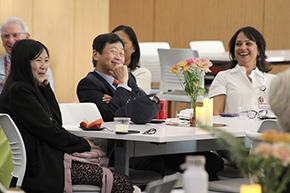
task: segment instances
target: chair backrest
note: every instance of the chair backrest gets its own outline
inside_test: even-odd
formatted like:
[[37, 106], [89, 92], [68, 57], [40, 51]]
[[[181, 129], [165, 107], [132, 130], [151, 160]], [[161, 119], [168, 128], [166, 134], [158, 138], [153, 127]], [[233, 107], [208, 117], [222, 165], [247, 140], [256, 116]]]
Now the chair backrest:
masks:
[[64, 127], [67, 126], [78, 126], [82, 120], [86, 119], [90, 122], [94, 121], [102, 117], [95, 103], [61, 103], [59, 104], [62, 117], [62, 119]]
[[[60, 103], [59, 105], [62, 117], [63, 125], [64, 128], [72, 126], [74, 127], [79, 126], [80, 122], [82, 122], [85, 118], [90, 123], [102, 117], [95, 103], [91, 103], [87, 102], [89, 103]], [[100, 146], [106, 153], [107, 151], [107, 140], [105, 139], [100, 139], [94, 138], [90, 140], [94, 141], [96, 145]]]
[[[173, 66], [173, 65], [178, 63], [179, 61], [186, 60], [192, 58], [198, 58], [199, 56], [197, 51], [189, 49], [158, 49], [161, 67], [161, 72], [160, 91], [164, 93], [165, 93], [169, 90], [179, 90], [179, 91], [183, 90], [180, 84], [178, 79], [175, 74], [176, 73], [170, 73], [169, 71]], [[203, 85], [204, 81], [202, 81]]]
[[214, 40], [210, 41], [210, 40], [206, 41], [191, 41], [189, 44], [191, 49], [196, 50], [197, 50], [199, 54], [206, 53], [216, 53], [225, 52], [225, 49], [222, 41]]
[[0, 124], [8, 140], [8, 144], [10, 145], [13, 161], [14, 167], [12, 174], [13, 177], [17, 178], [16, 187], [19, 188], [21, 187], [23, 180], [26, 168], [26, 152], [24, 143], [21, 135], [17, 127], [11, 118], [8, 114], [2, 114], [1, 112], [0, 117]]
[[282, 130], [277, 123], [277, 121], [269, 120], [264, 120], [261, 124], [257, 132], [253, 132], [253, 131], [246, 130], [246, 135], [251, 141], [251, 149], [255, 148], [260, 142], [259, 136], [262, 135], [262, 134], [264, 131], [272, 129], [272, 130], [276, 130], [277, 132], [281, 132]]
[[165, 42], [141, 42], [139, 43], [140, 51], [140, 66], [143, 67], [147, 68], [151, 73], [152, 76], [151, 81], [153, 83], [160, 82], [160, 63], [158, 54], [157, 49], [160, 48], [164, 48], [169, 49], [170, 47], [169, 43]]

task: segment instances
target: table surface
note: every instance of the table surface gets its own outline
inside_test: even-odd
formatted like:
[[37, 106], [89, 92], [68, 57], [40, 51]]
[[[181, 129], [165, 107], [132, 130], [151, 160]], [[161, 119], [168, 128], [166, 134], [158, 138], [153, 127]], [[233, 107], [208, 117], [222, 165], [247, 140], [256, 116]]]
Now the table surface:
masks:
[[[289, 62], [290, 60], [290, 50], [266, 50], [266, 54], [267, 58], [266, 61], [274, 63], [277, 62]], [[199, 54], [201, 58], [203, 58], [208, 59], [214, 61], [222, 61], [226, 62], [230, 61], [229, 56], [229, 52], [225, 52], [221, 53], [201, 53]]]
[[[150, 123], [143, 125], [130, 124], [129, 129], [139, 130], [141, 132], [137, 134], [114, 134], [115, 126], [113, 122], [105, 122], [102, 126], [108, 127], [111, 131], [106, 130], [98, 131], [85, 131], [75, 125], [71, 126], [67, 125], [64, 126], [67, 130], [79, 136], [94, 138], [98, 138], [111, 139], [115, 140], [115, 150], [114, 148], [115, 159], [114, 163], [115, 171], [129, 175], [129, 158], [132, 157], [146, 156], [167, 154], [186, 153], [203, 151], [216, 150], [222, 148], [216, 142], [216, 137], [209, 133], [196, 127], [189, 127], [166, 125], [165, 123], [155, 124]], [[230, 132], [237, 137], [245, 137], [245, 130], [257, 131], [263, 121], [257, 119], [247, 120], [243, 120], [237, 117], [227, 117], [213, 116], [213, 123], [223, 124], [227, 126], [218, 127]], [[143, 134], [143, 132], [154, 127], [158, 131], [154, 134]]]
[[[133, 134], [116, 134], [113, 132], [107, 130], [97, 131], [93, 131], [83, 130], [76, 125], [65, 125], [64, 127], [71, 132], [79, 136], [112, 139], [132, 141], [149, 142], [154, 142], [158, 143], [183, 141], [212, 139], [216, 138], [209, 133], [196, 127], [174, 126], [163, 123], [148, 123], [144, 125], [129, 124], [129, 130], [139, 130], [141, 133]], [[245, 137], [245, 130], [257, 131], [262, 121], [258, 119], [247, 120], [243, 120], [237, 117], [227, 117], [213, 116], [213, 123], [224, 124], [227, 126], [218, 127], [233, 134], [238, 137]], [[102, 126], [108, 127], [112, 130], [115, 130], [115, 126], [113, 122], [104, 122]], [[143, 132], [151, 128], [156, 128], [157, 132], [154, 134], [143, 134]]]

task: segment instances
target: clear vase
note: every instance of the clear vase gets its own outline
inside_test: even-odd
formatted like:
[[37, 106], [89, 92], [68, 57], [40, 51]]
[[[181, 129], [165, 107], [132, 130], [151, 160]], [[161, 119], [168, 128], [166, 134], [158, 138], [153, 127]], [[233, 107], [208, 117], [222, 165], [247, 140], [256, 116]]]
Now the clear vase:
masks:
[[190, 115], [190, 127], [196, 127], [196, 113], [195, 112], [196, 108], [193, 108], [193, 111]]

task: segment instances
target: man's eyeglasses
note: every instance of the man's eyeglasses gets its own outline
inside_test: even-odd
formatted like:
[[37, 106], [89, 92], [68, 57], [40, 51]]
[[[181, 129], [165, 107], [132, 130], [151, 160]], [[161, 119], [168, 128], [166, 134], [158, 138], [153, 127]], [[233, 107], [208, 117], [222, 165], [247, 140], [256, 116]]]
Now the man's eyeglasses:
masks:
[[158, 131], [154, 128], [150, 128], [150, 129], [145, 131], [145, 132], [142, 133], [144, 134], [154, 134]]
[[19, 38], [21, 34], [27, 34], [25, 33], [13, 33], [9, 34], [2, 34], [1, 37], [6, 40], [8, 40], [10, 37], [11, 35], [13, 39], [18, 39]]
[[247, 113], [247, 115], [249, 119], [254, 119], [258, 114], [258, 118], [260, 118], [266, 116], [268, 113], [268, 111], [264, 109], [259, 111], [258, 112], [254, 110], [250, 110], [239, 112], [242, 113]]

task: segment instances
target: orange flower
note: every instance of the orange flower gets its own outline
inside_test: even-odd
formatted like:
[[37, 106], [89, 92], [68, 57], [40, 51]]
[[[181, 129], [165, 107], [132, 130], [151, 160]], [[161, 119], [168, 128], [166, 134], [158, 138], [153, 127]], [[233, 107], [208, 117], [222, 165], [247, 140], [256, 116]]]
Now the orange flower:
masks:
[[175, 64], [169, 71], [171, 73], [177, 73], [178, 71], [179, 65]]
[[277, 141], [278, 134], [277, 133], [275, 130], [268, 130], [264, 132], [263, 135], [262, 134], [259, 138], [264, 141], [273, 142]]
[[283, 133], [277, 133], [277, 131], [273, 130], [268, 130], [264, 132], [259, 138], [264, 141], [273, 142], [283, 141], [284, 142], [290, 143], [290, 133], [281, 132]]

